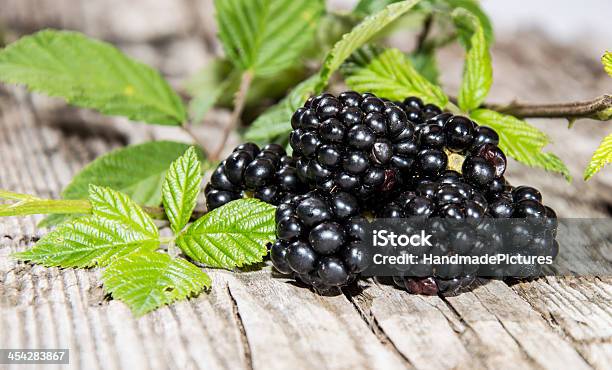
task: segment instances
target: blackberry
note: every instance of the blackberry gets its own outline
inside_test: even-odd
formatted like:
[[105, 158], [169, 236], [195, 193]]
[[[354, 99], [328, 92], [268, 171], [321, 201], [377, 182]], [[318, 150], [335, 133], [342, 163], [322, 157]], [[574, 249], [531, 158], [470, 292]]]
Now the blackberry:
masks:
[[269, 144], [260, 149], [255, 143], [244, 143], [235, 148], [231, 155], [222, 162], [213, 173], [209, 183], [205, 189], [205, 193], [208, 211], [217, 208], [233, 200], [243, 197], [246, 192], [251, 192], [254, 197], [272, 204], [278, 204], [286, 197], [305, 192], [306, 186], [299, 178], [294, 159], [286, 155], [284, 148], [277, 144]]
[[[248, 194], [278, 206], [275, 214], [277, 239], [270, 247], [270, 258], [276, 270], [321, 291], [341, 287], [354, 280], [369, 267], [373, 252], [365, 242], [370, 238], [368, 217], [412, 220], [405, 230], [425, 227], [443, 237], [434, 247], [418, 247], [418, 253], [428, 252], [436, 256], [473, 255], [501, 252], [513, 255], [523, 253], [556, 257], [560, 247], [555, 239], [558, 225], [556, 212], [542, 203], [542, 195], [537, 189], [527, 186], [512, 187], [504, 177], [508, 160], [499, 146], [499, 135], [491, 128], [478, 125], [466, 117], [450, 114], [416, 97], [409, 97], [400, 102], [391, 102], [371, 94], [348, 91], [336, 96], [326, 93], [311, 97], [292, 115], [289, 141], [294, 156], [288, 157], [281, 146], [273, 144], [260, 148], [251, 142], [241, 145], [215, 170], [205, 191], [209, 210]], [[537, 276], [542, 270], [538, 264], [510, 265], [422, 264], [398, 267], [393, 282], [414, 294], [454, 294], [470, 287], [480, 277], [524, 278]], [[503, 228], [495, 222], [504, 222]]]
[[[417, 147], [414, 124], [402, 105], [380, 99], [372, 94], [361, 94], [351, 91], [347, 91], [335, 96], [325, 93], [310, 99], [292, 115], [292, 130], [289, 141], [296, 159], [297, 172], [301, 180], [312, 188], [327, 191], [338, 189], [350, 193], [363, 200], [371, 197], [376, 192], [389, 193], [401, 184], [401, 173], [409, 171], [414, 163], [417, 153]], [[414, 110], [419, 113], [423, 103], [413, 98]], [[414, 115], [413, 120], [421, 120]]]
[[272, 263], [278, 271], [285, 274], [292, 274], [301, 281], [318, 289], [324, 290], [345, 285], [357, 277], [357, 275], [367, 267], [370, 260], [369, 251], [361, 241], [365, 236], [365, 220], [358, 216], [360, 211], [357, 199], [349, 193], [341, 192], [326, 194], [317, 191], [313, 191], [301, 196], [296, 196], [279, 205], [276, 215], [277, 229], [277, 240], [270, 251]]

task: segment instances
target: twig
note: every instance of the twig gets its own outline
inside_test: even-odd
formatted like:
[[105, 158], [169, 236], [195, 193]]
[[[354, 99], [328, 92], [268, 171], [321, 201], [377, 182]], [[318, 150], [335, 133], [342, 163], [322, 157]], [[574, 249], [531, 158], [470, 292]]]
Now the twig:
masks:
[[234, 107], [230, 119], [230, 124], [224, 129], [220, 144], [217, 150], [211, 154], [211, 160], [218, 160], [220, 155], [223, 150], [231, 132], [238, 126], [240, 119], [246, 100], [246, 96], [253, 78], [253, 75], [251, 71], [244, 71], [241, 77], [240, 86], [234, 97]]
[[425, 45], [425, 42], [431, 30], [433, 23], [433, 15], [429, 14], [431, 15], [428, 15], [424, 22], [423, 28], [417, 37], [417, 42], [416, 51], [419, 52], [423, 50]]
[[194, 144], [198, 145], [200, 148], [204, 153], [206, 157], [206, 158], [210, 158], [210, 154], [209, 152], [204, 145], [200, 140], [195, 134], [192, 129], [191, 123], [188, 122], [184, 124], [181, 127], [191, 138], [193, 140]]
[[599, 120], [608, 120], [612, 117], [611, 113], [605, 114], [605, 111], [612, 108], [612, 95], [603, 95], [592, 100], [588, 101], [553, 104], [525, 104], [514, 102], [504, 106], [503, 105], [487, 104], [482, 107], [524, 118], [566, 118], [570, 119], [585, 118], [589, 118]]
[[[612, 119], [612, 95], [606, 94], [589, 101], [549, 104], [525, 104], [514, 101], [509, 104], [494, 104], [484, 103], [481, 107], [522, 118], [564, 118], [572, 120], [582, 118], [589, 118], [597, 120], [606, 121]], [[457, 101], [453, 97], [451, 101]]]

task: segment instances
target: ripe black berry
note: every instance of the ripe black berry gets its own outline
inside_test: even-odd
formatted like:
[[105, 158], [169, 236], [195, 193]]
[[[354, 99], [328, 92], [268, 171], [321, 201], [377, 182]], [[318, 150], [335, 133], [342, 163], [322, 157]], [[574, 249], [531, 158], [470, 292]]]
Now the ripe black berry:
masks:
[[346, 268], [344, 264], [340, 258], [336, 257], [328, 256], [330, 257], [324, 257], [319, 260], [317, 268], [317, 273], [320, 278], [322, 283], [327, 286], [340, 286], [345, 284], [349, 280], [349, 275]]
[[497, 133], [492, 129], [488, 127], [484, 126], [480, 126], [475, 129], [474, 144], [475, 146], [479, 146], [483, 144], [489, 144], [498, 145], [499, 141], [499, 137]]
[[277, 222], [276, 229], [277, 235], [279, 239], [284, 240], [291, 240], [300, 236], [302, 232], [302, 225], [300, 221], [297, 217], [293, 216], [287, 216], [282, 218]]
[[473, 154], [483, 158], [493, 166], [495, 170], [495, 177], [501, 177], [504, 173], [506, 169], [507, 164], [507, 160], [505, 154], [496, 145], [492, 144], [484, 144], [479, 146], [474, 149]]
[[428, 176], [437, 177], [442, 171], [446, 169], [447, 164], [448, 160], [446, 155], [443, 151], [434, 149], [426, 149], [418, 153], [417, 160], [418, 166], [420, 170], [424, 175]]
[[512, 195], [514, 202], [519, 202], [527, 199], [534, 200], [538, 202], [542, 202], [542, 196], [540, 192], [536, 189], [532, 187], [528, 186], [518, 186], [512, 190]]
[[465, 117], [459, 116], [454, 116], [447, 121], [444, 126], [444, 130], [446, 137], [446, 146], [452, 151], [460, 151], [464, 150], [470, 146], [474, 138], [474, 125], [472, 121]]
[[471, 184], [480, 188], [486, 187], [495, 177], [496, 172], [494, 166], [492, 165], [484, 158], [476, 156], [468, 156], [465, 160], [462, 166], [462, 172], [465, 179]]
[[347, 270], [351, 273], [358, 273], [364, 271], [368, 267], [371, 260], [371, 253], [369, 249], [360, 241], [356, 241], [351, 243], [344, 248], [342, 252], [342, 259]]
[[280, 272], [284, 274], [288, 274], [292, 272], [292, 270], [288, 263], [287, 258], [287, 243], [281, 240], [277, 240], [272, 246], [270, 250], [270, 258], [274, 265], [276, 269]]
[[316, 252], [306, 243], [302, 241], [296, 241], [287, 246], [286, 260], [291, 269], [297, 273], [306, 274], [314, 270], [317, 257]]

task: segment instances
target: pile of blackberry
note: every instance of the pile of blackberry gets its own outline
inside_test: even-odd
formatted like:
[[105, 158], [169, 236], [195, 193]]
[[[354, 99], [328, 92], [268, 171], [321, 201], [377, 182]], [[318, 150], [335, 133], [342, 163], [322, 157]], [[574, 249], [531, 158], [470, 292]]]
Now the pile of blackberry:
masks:
[[[543, 205], [541, 195], [536, 189], [524, 186], [512, 187], [504, 179], [507, 162], [503, 151], [498, 147], [499, 137], [493, 129], [479, 125], [465, 117], [442, 112], [438, 106], [423, 103], [418, 97], [410, 97], [401, 102], [392, 102], [369, 93], [361, 94], [349, 90], [336, 96], [326, 93], [311, 98], [292, 115], [289, 141], [294, 153], [288, 158], [281, 146], [270, 144], [261, 149], [250, 143], [240, 145], [217, 169], [205, 193], [210, 210], [250, 192], [257, 198], [278, 205], [276, 216], [278, 238], [271, 248], [270, 257], [277, 270], [321, 290], [345, 285], [354, 280], [368, 267], [372, 252], [363, 246], [368, 218], [399, 218], [467, 220], [476, 227], [483, 219], [503, 218], [537, 219], [547, 226], [546, 233], [519, 240], [524, 230], [516, 230], [517, 236], [509, 235], [524, 245], [538, 242], [550, 254], [556, 254], [556, 215], [552, 209]], [[393, 279], [397, 284], [413, 293], [426, 294], [453, 293], [470, 285], [478, 274], [473, 268], [449, 271], [438, 268], [418, 272], [403, 271]], [[491, 242], [474, 243], [482, 249]], [[509, 245], [495, 248], [513, 248]]]
[[209, 183], [205, 189], [207, 207], [209, 211], [219, 207], [229, 202], [244, 197], [249, 192], [256, 198], [268, 203], [276, 205], [285, 199], [290, 199], [293, 195], [304, 193], [307, 188], [298, 178], [294, 158], [287, 156], [282, 146], [275, 144], [269, 144], [260, 149], [255, 143], [244, 143], [234, 149], [232, 154], [219, 165], [213, 173]]

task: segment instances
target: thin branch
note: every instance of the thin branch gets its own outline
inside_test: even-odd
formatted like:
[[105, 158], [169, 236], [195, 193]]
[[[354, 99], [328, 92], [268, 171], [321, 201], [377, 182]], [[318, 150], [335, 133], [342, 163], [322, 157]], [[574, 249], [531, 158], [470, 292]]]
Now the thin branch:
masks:
[[416, 51], [419, 52], [423, 50], [425, 45], [426, 40], [431, 30], [433, 23], [433, 15], [431, 14], [429, 15], [428, 15], [424, 22], [423, 28], [417, 37], [417, 42]]
[[[596, 120], [606, 121], [612, 119], [612, 95], [606, 94], [589, 101], [549, 104], [531, 104], [521, 103], [514, 101], [509, 104], [494, 104], [484, 103], [481, 107], [522, 118], [565, 118], [571, 120], [582, 118], [588, 118]], [[454, 98], [450, 100], [456, 101]]]
[[210, 158], [210, 154], [206, 147], [204, 145], [193, 131], [192, 128], [191, 123], [186, 123], [181, 126], [181, 127], [191, 138], [194, 144], [198, 146], [204, 153], [206, 157], [206, 158]]
[[220, 144], [217, 150], [211, 154], [211, 160], [218, 160], [220, 155], [223, 150], [231, 132], [237, 128], [240, 121], [240, 118], [245, 104], [248, 91], [253, 78], [253, 73], [250, 71], [244, 71], [241, 77], [240, 86], [234, 97], [234, 108], [230, 118], [230, 124], [224, 129]]

